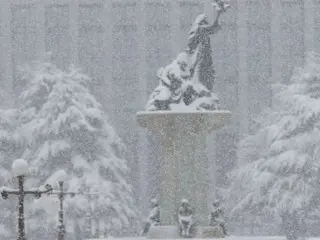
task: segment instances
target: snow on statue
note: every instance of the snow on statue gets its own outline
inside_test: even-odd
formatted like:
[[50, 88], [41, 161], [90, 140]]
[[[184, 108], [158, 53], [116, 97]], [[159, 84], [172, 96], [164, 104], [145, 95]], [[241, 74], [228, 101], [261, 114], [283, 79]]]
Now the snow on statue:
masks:
[[215, 77], [215, 71], [213, 66], [212, 51], [210, 40], [210, 36], [218, 32], [221, 28], [218, 21], [222, 12], [225, 12], [229, 5], [217, 0], [216, 5], [217, 17], [213, 24], [209, 24], [208, 20], [205, 14], [200, 14], [195, 20], [189, 32], [188, 44], [186, 50], [179, 54], [175, 60], [167, 66], [158, 71], [159, 84], [151, 95], [145, 109], [149, 111], [164, 110], [179, 110], [183, 109], [196, 110], [215, 110], [219, 108], [219, 101], [217, 97], [213, 92], [213, 85]]
[[247, 215], [252, 214], [264, 216], [269, 215], [275, 220], [280, 220], [283, 233], [290, 239], [295, 239], [305, 233], [305, 220], [311, 220], [320, 205], [319, 196], [319, 185], [320, 179], [319, 170], [320, 148], [320, 55], [314, 54], [309, 54], [303, 67], [296, 69], [288, 84], [280, 87], [273, 98], [273, 105], [263, 114], [259, 120], [260, 125], [253, 134], [242, 140], [239, 149], [242, 160], [237, 169], [231, 174], [231, 185], [229, 191], [229, 204], [232, 211], [230, 215], [234, 218], [238, 216], [242, 218]]
[[148, 234], [149, 231], [151, 227], [160, 225], [160, 207], [157, 199], [152, 199], [151, 202], [151, 209], [146, 223], [145, 226], [140, 235], [144, 235]]
[[224, 235], [226, 236], [228, 235], [226, 229], [224, 217], [224, 210], [219, 200], [215, 200], [212, 204], [213, 209], [209, 217], [210, 221], [209, 220], [209, 225], [212, 226], [217, 227], [221, 227]]
[[187, 199], [182, 199], [181, 202], [181, 206], [179, 207], [178, 216], [178, 220], [179, 226], [180, 236], [185, 237], [192, 237], [195, 233], [195, 228], [196, 224], [195, 222], [193, 210], [191, 208]]
[[[47, 181], [57, 181], [59, 170], [64, 169], [68, 175], [64, 182], [66, 190], [85, 193], [65, 200], [66, 220], [74, 222], [75, 218], [80, 225], [80, 229], [85, 229], [84, 223], [85, 216], [89, 215], [92, 220], [99, 224], [101, 232], [116, 235], [127, 229], [133, 230], [133, 221], [136, 217], [131, 185], [125, 180], [129, 170], [124, 156], [124, 146], [115, 131], [110, 125], [101, 105], [90, 92], [91, 78], [81, 73], [79, 69], [72, 68], [67, 71], [62, 71], [48, 61], [42, 61], [31, 65], [22, 72], [22, 77], [29, 81], [28, 88], [21, 94], [20, 115], [21, 126], [20, 131], [23, 135], [27, 144], [23, 156], [29, 163], [31, 175], [25, 183], [30, 186], [37, 186], [42, 185]], [[27, 208], [32, 210], [27, 213], [29, 230], [29, 234], [42, 239], [50, 233], [54, 236], [56, 235], [57, 206], [55, 198], [44, 198], [37, 200], [37, 204], [32, 204]], [[39, 225], [46, 228], [39, 231]], [[67, 231], [73, 231], [70, 227]]]

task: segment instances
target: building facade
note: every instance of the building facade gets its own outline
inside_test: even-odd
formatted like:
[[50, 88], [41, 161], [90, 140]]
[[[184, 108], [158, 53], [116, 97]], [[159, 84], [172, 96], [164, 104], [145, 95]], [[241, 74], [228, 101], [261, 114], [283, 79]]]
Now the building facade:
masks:
[[[203, 0], [0, 0], [0, 81], [1, 91], [0, 98], [3, 106], [14, 106], [16, 98], [25, 85], [17, 76], [18, 67], [42, 56], [45, 51], [51, 51], [54, 63], [63, 68], [71, 64], [82, 67], [94, 80], [93, 91], [108, 113], [111, 121], [128, 147], [128, 160], [133, 170], [132, 179], [141, 205], [147, 204], [146, 199], [157, 192], [156, 188], [144, 191], [157, 185], [157, 166], [155, 170], [147, 171], [159, 163], [160, 156], [153, 143], [153, 139], [138, 127], [135, 120], [135, 113], [143, 108], [149, 95], [157, 84], [156, 73], [158, 68], [167, 64], [185, 47], [190, 26], [197, 15], [203, 12]], [[217, 74], [216, 89], [220, 96], [222, 106], [233, 111], [233, 123], [228, 131], [234, 138], [250, 131], [252, 116], [271, 104], [272, 87], [271, 83], [288, 80], [294, 68], [303, 62], [306, 52], [312, 50], [320, 50], [320, 0], [229, 0], [233, 8], [221, 17], [222, 31], [212, 37], [213, 56]], [[214, 145], [215, 137], [208, 139], [209, 144]]]

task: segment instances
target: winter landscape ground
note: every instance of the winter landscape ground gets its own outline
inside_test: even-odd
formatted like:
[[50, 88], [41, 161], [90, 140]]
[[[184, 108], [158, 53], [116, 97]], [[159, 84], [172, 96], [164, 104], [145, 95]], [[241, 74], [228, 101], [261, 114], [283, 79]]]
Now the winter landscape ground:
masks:
[[[229, 236], [229, 237], [218, 239], [219, 238], [214, 238], [214, 240], [284, 240], [287, 239], [283, 236], [271, 236], [273, 237], [267, 236]], [[139, 237], [137, 238], [105, 238], [109, 240], [109, 239], [134, 240], [144, 240], [148, 238], [143, 238]], [[310, 240], [319, 240], [320, 238], [307, 238]], [[99, 240], [97, 239], [86, 239], [89, 240]], [[199, 238], [194, 238], [199, 240], [201, 239]], [[207, 237], [206, 240], [209, 240]], [[175, 239], [170, 239], [172, 240], [174, 240]], [[168, 240], [170, 240], [169, 239], [165, 239]], [[101, 240], [103, 239], [98, 239]], [[181, 238], [179, 239], [181, 240]]]

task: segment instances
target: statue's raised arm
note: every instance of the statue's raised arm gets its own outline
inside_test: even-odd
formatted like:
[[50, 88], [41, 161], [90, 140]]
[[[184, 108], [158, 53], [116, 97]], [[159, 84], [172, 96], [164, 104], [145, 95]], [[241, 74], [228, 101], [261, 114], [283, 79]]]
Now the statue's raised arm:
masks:
[[219, 19], [220, 15], [228, 9], [228, 5], [220, 0], [216, 0], [213, 4], [213, 11], [216, 11], [216, 18], [214, 22], [210, 24], [206, 15], [202, 14], [198, 15], [193, 24], [189, 32], [189, 35], [187, 48], [187, 52], [190, 58], [190, 68], [192, 72], [193, 81], [201, 83], [204, 86], [210, 91], [214, 88], [213, 87], [215, 76], [215, 72], [212, 59], [212, 50], [210, 40], [210, 36], [218, 32], [222, 28], [219, 24]]
[[216, 18], [212, 25], [210, 24], [207, 17], [204, 13], [197, 16], [189, 32], [189, 40], [188, 47], [191, 41], [190, 41], [198, 35], [207, 34], [211, 35], [214, 34], [220, 30], [221, 28], [218, 21], [221, 14], [221, 13], [226, 11], [229, 5], [224, 4], [224, 3], [220, 1], [218, 2], [214, 2], [213, 5], [214, 6], [213, 10], [216, 11]]

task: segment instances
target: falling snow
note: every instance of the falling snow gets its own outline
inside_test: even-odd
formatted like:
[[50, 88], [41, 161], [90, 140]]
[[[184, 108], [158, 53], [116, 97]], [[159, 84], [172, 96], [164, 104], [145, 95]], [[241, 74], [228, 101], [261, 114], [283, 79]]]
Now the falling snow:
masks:
[[[151, 199], [159, 200], [161, 226], [168, 224], [178, 226], [178, 212], [181, 196], [189, 200], [200, 227], [206, 226], [212, 203], [218, 199], [224, 207], [224, 220], [230, 240], [295, 240], [299, 237], [319, 237], [320, 211], [319, 178], [320, 164], [320, 3], [313, 0], [130, 0], [100, 1], [96, 0], [20, 1], [0, 0], [0, 190], [1, 194], [0, 239], [16, 239], [18, 222], [17, 210], [23, 196], [25, 232], [28, 240], [57, 239], [59, 230], [67, 240], [124, 238], [129, 240], [144, 239], [139, 234], [149, 221], [149, 213], [154, 210]], [[214, 119], [198, 118], [190, 128], [191, 116], [195, 117], [200, 112], [215, 111]], [[153, 128], [148, 130], [138, 121], [142, 115], [152, 119]], [[52, 193], [59, 190], [59, 183], [63, 182], [63, 219], [58, 196]], [[23, 177], [25, 195], [19, 190], [17, 176]], [[210, 36], [204, 34], [203, 28], [213, 26]], [[39, 195], [39, 191], [46, 191], [49, 185], [53, 187], [53, 192]], [[227, 125], [226, 114], [232, 117]], [[197, 200], [204, 203], [197, 207]], [[218, 15], [219, 21], [213, 22]]]

